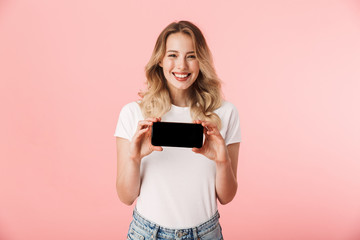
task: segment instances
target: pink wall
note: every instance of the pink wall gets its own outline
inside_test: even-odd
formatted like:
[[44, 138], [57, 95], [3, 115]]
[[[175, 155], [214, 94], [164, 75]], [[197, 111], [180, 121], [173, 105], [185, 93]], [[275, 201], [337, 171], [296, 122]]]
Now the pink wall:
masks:
[[225, 239], [258, 240], [360, 240], [360, 126], [360, 43], [360, 1], [322, 0], [293, 1], [283, 0], [231, 1], [224, 3], [205, 1], [106, 1], [82, 0], [61, 1], [3, 0], [0, 4], [0, 105], [1, 109], [0, 192], [0, 240], [125, 239], [133, 208], [124, 205], [118, 200], [115, 188], [116, 166], [116, 152], [114, 132], [119, 112], [124, 104], [137, 99], [137, 91], [143, 87], [144, 77], [143, 69], [152, 51], [157, 35], [171, 21], [184, 19], [192, 21], [203, 30], [214, 56], [217, 72], [224, 82], [224, 95], [239, 108], [243, 140], [241, 144], [238, 174], [239, 187], [237, 195], [233, 202], [220, 208]]

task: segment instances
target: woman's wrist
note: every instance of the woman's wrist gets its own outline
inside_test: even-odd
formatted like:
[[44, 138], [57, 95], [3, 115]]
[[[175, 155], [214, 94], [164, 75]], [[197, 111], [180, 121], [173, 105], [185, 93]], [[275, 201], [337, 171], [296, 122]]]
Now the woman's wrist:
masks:
[[131, 155], [129, 152], [129, 157], [131, 161], [132, 162], [138, 164], [140, 164], [142, 157], [138, 155]]
[[220, 153], [217, 157], [217, 159], [215, 159], [216, 164], [225, 165], [230, 164], [231, 162], [227, 147], [226, 146], [225, 141], [223, 141], [222, 146], [224, 148], [220, 151], [219, 151]]
[[217, 167], [224, 167], [231, 166], [231, 162], [229, 157], [228, 156], [217, 160], [215, 160], [215, 162]]

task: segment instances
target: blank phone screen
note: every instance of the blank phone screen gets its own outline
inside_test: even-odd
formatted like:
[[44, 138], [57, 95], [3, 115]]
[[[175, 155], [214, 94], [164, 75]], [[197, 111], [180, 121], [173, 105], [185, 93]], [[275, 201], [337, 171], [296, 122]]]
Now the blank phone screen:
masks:
[[201, 148], [203, 143], [203, 126], [200, 124], [186, 123], [164, 122], [154, 122], [152, 128], [152, 132], [151, 143], [155, 146], [160, 146], [183, 147], [187, 147], [191, 148], [194, 147]]

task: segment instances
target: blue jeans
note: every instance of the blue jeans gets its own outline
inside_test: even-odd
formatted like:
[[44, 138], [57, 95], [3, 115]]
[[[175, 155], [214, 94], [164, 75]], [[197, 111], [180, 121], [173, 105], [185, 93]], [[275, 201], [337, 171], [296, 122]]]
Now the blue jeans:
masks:
[[171, 229], [160, 226], [148, 220], [143, 217], [134, 209], [133, 215], [133, 219], [130, 225], [127, 237], [127, 239], [134, 240], [199, 240], [223, 240], [222, 231], [219, 221], [220, 216], [218, 212], [208, 221], [193, 228], [183, 229]]

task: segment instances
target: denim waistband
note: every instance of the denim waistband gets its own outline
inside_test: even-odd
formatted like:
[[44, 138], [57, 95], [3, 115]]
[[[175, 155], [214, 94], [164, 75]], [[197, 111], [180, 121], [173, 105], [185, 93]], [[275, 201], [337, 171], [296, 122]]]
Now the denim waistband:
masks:
[[133, 212], [134, 224], [146, 231], [150, 233], [154, 233], [155, 237], [157, 234], [157, 236], [170, 239], [179, 238], [183, 236], [200, 237], [206, 234], [216, 228], [219, 222], [220, 215], [218, 211], [211, 217], [211, 219], [199, 225], [192, 228], [178, 229], [172, 229], [164, 227], [152, 222], [140, 215], [135, 208]]

